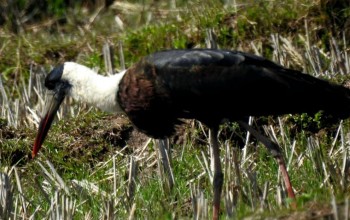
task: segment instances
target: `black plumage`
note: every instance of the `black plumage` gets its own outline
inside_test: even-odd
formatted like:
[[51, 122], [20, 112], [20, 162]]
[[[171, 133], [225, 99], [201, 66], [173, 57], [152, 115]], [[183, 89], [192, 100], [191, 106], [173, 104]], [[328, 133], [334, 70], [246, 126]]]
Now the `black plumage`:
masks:
[[240, 52], [223, 50], [199, 49], [195, 50], [173, 50], [154, 53], [144, 58], [129, 69], [120, 83], [120, 89], [118, 93], [118, 101], [135, 126], [148, 135], [157, 138], [163, 138], [174, 134], [174, 125], [181, 124], [180, 118], [194, 118], [211, 127], [220, 125], [225, 119], [232, 121], [242, 120], [249, 116], [258, 116], [277, 115], [297, 113], [315, 113], [320, 110], [342, 117], [350, 115], [350, 94], [348, 89], [291, 69], [287, 69], [264, 58]]

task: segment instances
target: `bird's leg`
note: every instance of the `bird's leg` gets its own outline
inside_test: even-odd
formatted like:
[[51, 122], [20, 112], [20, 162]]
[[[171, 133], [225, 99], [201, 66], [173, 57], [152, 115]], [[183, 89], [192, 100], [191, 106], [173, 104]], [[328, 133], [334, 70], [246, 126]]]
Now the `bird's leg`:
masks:
[[265, 136], [261, 134], [251, 126], [246, 123], [242, 121], [238, 121], [238, 123], [253, 135], [256, 139], [264, 144], [264, 145], [270, 152], [277, 161], [279, 165], [282, 174], [289, 198], [293, 199], [293, 201], [291, 204], [292, 208], [296, 208], [295, 199], [295, 194], [290, 181], [289, 175], [287, 171], [283, 156], [279, 147], [276, 143], [272, 141]]
[[213, 219], [215, 220], [219, 219], [220, 203], [221, 194], [223, 183], [223, 175], [221, 167], [220, 156], [220, 152], [218, 140], [218, 128], [211, 128], [209, 131], [210, 146], [212, 151], [214, 164], [214, 168], [213, 189], [214, 194], [213, 203]]

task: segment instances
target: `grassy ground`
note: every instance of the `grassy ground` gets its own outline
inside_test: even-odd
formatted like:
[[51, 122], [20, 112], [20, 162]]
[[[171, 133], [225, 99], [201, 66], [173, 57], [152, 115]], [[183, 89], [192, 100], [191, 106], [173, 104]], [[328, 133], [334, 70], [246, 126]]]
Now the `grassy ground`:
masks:
[[[0, 28], [0, 106], [0, 218], [21, 219], [182, 219], [205, 219], [211, 216], [212, 185], [208, 147], [208, 130], [196, 121], [189, 121], [182, 131], [170, 140], [169, 154], [171, 171], [165, 170], [159, 158], [158, 143], [135, 131], [126, 118], [107, 114], [85, 105], [78, 105], [69, 100], [59, 113], [59, 118], [51, 130], [38, 159], [31, 160], [30, 155], [40, 117], [47, 96], [42, 81], [52, 66], [64, 61], [71, 60], [96, 68], [102, 73], [108, 71], [102, 48], [106, 45], [113, 49], [114, 70], [118, 71], [130, 65], [144, 55], [164, 48], [182, 48], [207, 47], [210, 32], [220, 48], [241, 50], [261, 55], [287, 66], [340, 83], [346, 83], [350, 69], [348, 54], [348, 21], [349, 5], [344, 1], [255, 1], [235, 1], [225, 4], [219, 1], [178, 1], [176, 5], [157, 1], [133, 2], [117, 2], [108, 8], [75, 6], [66, 10], [66, 15], [59, 13], [38, 20], [26, 22], [23, 15], [21, 25], [5, 22]], [[284, 152], [293, 185], [296, 192], [298, 206], [296, 210], [291, 209], [276, 163], [262, 145], [238, 129], [236, 123], [222, 126], [220, 136], [222, 160], [225, 173], [225, 179], [222, 200], [222, 218], [243, 219], [346, 219], [349, 215], [349, 121], [335, 121], [330, 117], [319, 113], [315, 115], [288, 115], [279, 117], [255, 118], [253, 123], [279, 143]], [[236, 148], [247, 143], [243, 150]]]

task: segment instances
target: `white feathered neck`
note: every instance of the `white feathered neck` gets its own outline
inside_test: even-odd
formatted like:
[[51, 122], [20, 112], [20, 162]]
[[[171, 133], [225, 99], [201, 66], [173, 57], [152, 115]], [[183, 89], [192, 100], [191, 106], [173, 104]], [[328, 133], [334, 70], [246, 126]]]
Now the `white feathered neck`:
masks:
[[67, 80], [71, 84], [72, 88], [70, 90], [69, 94], [74, 100], [87, 103], [95, 106], [104, 111], [111, 112], [122, 112], [122, 110], [117, 102], [117, 95], [119, 87], [119, 83], [126, 71], [126, 70], [111, 76], [105, 76], [98, 74], [91, 69], [85, 66], [72, 62], [65, 62], [62, 77], [63, 80]]

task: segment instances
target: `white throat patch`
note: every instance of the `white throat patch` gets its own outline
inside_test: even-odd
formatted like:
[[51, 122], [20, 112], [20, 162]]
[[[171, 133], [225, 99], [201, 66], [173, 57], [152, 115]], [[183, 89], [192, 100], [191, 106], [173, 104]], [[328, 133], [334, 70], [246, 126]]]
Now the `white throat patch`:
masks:
[[62, 79], [67, 80], [72, 86], [69, 95], [74, 99], [81, 102], [85, 102], [89, 104], [93, 105], [99, 108], [104, 111], [111, 112], [122, 112], [122, 111], [116, 99], [119, 87], [119, 83], [126, 71], [126, 70], [111, 76], [104, 76], [97, 73], [91, 69], [85, 66], [72, 62], [66, 62], [64, 65], [64, 69]]

